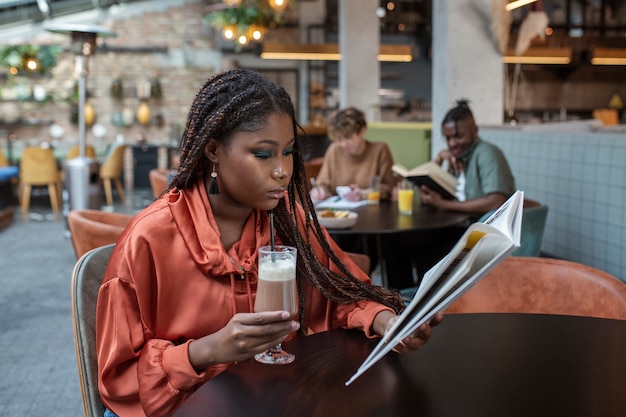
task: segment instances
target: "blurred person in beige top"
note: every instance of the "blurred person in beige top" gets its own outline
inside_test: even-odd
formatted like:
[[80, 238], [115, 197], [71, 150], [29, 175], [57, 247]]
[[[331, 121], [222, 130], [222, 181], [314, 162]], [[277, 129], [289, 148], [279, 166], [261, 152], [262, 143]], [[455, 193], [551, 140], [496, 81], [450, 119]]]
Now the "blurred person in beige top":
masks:
[[377, 175], [381, 176], [381, 199], [390, 199], [395, 185], [394, 175], [391, 169], [393, 162], [391, 152], [387, 144], [383, 142], [373, 142], [366, 140], [367, 125], [363, 111], [350, 106], [337, 112], [329, 119], [328, 130], [328, 136], [332, 142], [325, 154], [323, 163], [310, 194], [313, 201], [321, 201], [333, 195], [337, 186], [350, 186], [352, 191], [342, 196], [348, 200], [357, 201], [367, 197], [360, 191], [368, 188], [371, 177]]

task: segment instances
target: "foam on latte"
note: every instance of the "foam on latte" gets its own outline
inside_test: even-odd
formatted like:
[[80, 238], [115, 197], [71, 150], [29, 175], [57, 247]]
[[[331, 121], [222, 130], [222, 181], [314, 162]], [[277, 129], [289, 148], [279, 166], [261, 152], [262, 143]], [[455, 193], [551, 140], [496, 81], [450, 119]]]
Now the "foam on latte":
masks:
[[272, 260], [270, 256], [260, 262], [258, 274], [259, 279], [270, 281], [285, 281], [294, 279], [296, 269], [293, 260], [289, 259], [276, 259]]

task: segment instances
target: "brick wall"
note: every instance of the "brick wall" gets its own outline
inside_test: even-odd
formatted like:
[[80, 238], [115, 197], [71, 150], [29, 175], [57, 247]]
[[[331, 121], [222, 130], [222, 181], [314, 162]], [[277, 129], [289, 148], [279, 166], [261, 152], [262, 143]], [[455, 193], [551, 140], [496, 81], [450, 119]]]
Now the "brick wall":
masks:
[[[184, 125], [187, 112], [194, 97], [204, 81], [221, 67], [219, 55], [213, 51], [211, 30], [203, 22], [204, 4], [193, 2], [174, 7], [162, 12], [148, 12], [135, 17], [100, 23], [119, 34], [114, 38], [99, 38], [111, 47], [138, 48], [134, 51], [112, 52], [102, 48], [90, 58], [87, 85], [89, 100], [96, 112], [97, 122], [105, 126], [108, 132], [101, 142], [110, 143], [121, 133], [131, 143], [138, 134], [143, 134], [150, 143], [169, 143], [174, 138], [170, 137], [174, 123]], [[58, 64], [51, 77], [40, 77], [17, 80], [31, 87], [37, 84], [42, 85], [48, 93], [53, 93], [57, 99], [46, 103], [34, 102], [14, 102], [22, 111], [22, 121], [45, 122], [10, 127], [18, 139], [17, 148], [26, 143], [52, 139], [48, 133], [49, 121], [59, 124], [66, 130], [59, 146], [65, 147], [78, 141], [78, 125], [70, 123], [71, 104], [63, 100], [71, 94], [76, 78], [74, 74], [74, 55], [64, 51], [58, 58]], [[152, 116], [161, 115], [163, 123], [157, 127], [154, 122], [146, 127], [135, 123], [129, 127], [115, 126], [112, 121], [113, 115], [128, 107], [135, 113], [140, 102], [137, 96], [137, 85], [143, 81], [148, 81], [159, 78], [162, 91], [162, 98], [149, 100]], [[69, 36], [46, 32], [31, 42], [37, 44], [58, 44], [69, 47]], [[122, 80], [124, 97], [119, 99], [111, 97], [111, 83], [117, 77]], [[186, 42], [190, 47], [192, 61], [185, 61], [183, 51]], [[98, 142], [88, 127], [87, 132], [87, 142]], [[3, 90], [11, 89], [6, 80], [1, 80]], [[158, 48], [166, 52], [149, 52], [148, 48]]]

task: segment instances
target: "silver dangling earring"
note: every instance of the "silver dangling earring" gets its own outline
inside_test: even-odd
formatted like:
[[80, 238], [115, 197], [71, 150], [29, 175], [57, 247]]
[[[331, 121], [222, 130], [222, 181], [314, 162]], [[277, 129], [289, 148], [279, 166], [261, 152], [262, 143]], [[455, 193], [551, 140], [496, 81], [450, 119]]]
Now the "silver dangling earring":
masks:
[[209, 189], [209, 194], [219, 194], [219, 190], [217, 180], [216, 181], [217, 174], [215, 165], [213, 165], [212, 171], [210, 175], [211, 175], [211, 179]]

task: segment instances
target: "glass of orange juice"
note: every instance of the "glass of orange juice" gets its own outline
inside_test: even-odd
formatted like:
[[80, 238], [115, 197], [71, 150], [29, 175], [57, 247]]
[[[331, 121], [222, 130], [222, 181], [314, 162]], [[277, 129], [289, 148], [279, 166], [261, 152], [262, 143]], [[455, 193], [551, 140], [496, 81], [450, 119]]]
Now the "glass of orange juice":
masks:
[[398, 209], [401, 214], [411, 215], [413, 210], [414, 193], [414, 189], [413, 184], [409, 181], [403, 180], [398, 183], [397, 198], [398, 205]]
[[381, 176], [375, 175], [370, 178], [370, 186], [368, 190], [367, 198], [369, 204], [379, 204], [380, 200]]

